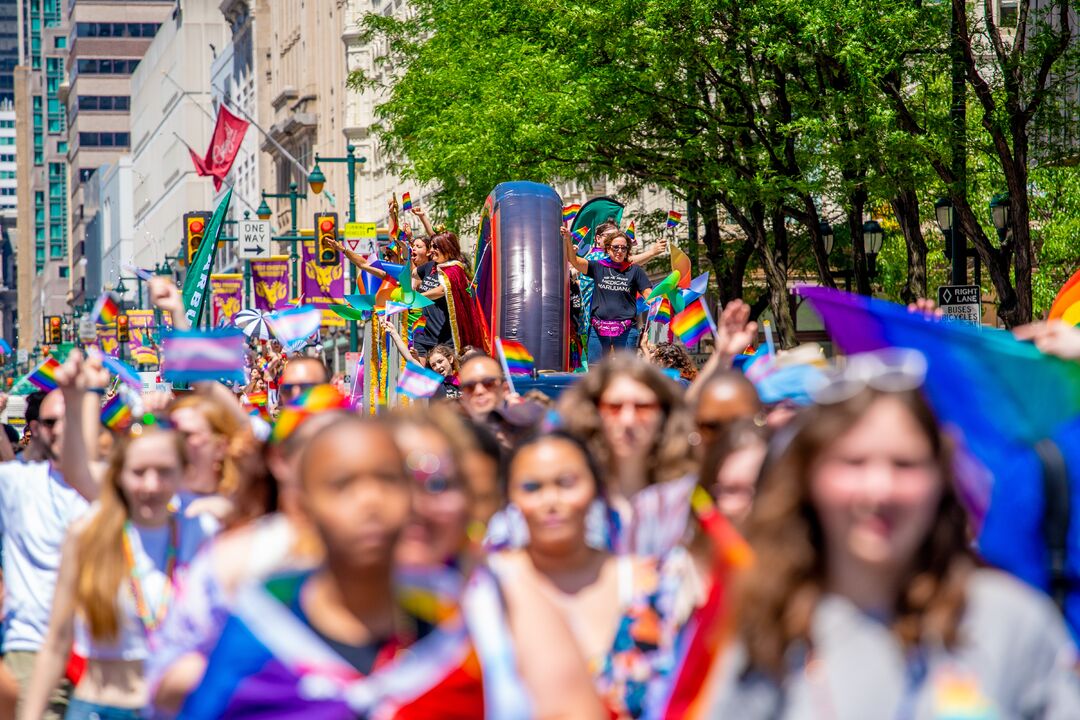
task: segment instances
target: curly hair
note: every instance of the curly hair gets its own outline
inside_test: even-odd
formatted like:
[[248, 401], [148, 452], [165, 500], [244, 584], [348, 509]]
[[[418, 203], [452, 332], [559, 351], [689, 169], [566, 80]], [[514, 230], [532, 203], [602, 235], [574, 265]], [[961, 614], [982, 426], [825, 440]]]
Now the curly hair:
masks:
[[[747, 647], [750, 669], [782, 678], [786, 650], [796, 644], [809, 643], [814, 611], [825, 590], [825, 537], [821, 519], [811, 497], [810, 479], [813, 468], [829, 445], [856, 425], [883, 394], [870, 388], [842, 403], [808, 408], [785, 448], [763, 469], [758, 494], [746, 525], [746, 535], [757, 557], [754, 566], [735, 582], [735, 619]], [[907, 649], [926, 639], [941, 643], [951, 650], [957, 643], [959, 621], [963, 611], [965, 585], [975, 565], [969, 550], [967, 518], [953, 487], [951, 446], [919, 391], [887, 394], [901, 401], [931, 443], [935, 467], [941, 476], [944, 488], [933, 523], [900, 587], [904, 589], [896, 599], [892, 630]]]
[[600, 398], [615, 378], [626, 377], [648, 387], [657, 397], [663, 416], [663, 422], [646, 457], [645, 477], [649, 485], [683, 477], [695, 469], [689, 437], [692, 427], [691, 420], [683, 402], [681, 391], [677, 384], [655, 367], [629, 353], [616, 353], [600, 363], [561, 396], [558, 406], [564, 429], [582, 440], [604, 468], [612, 468], [612, 454], [604, 438], [603, 422], [598, 409]]
[[691, 383], [698, 375], [698, 369], [693, 363], [689, 355], [683, 347], [674, 343], [664, 342], [656, 344], [652, 357], [652, 363], [661, 368], [678, 370], [681, 378]]

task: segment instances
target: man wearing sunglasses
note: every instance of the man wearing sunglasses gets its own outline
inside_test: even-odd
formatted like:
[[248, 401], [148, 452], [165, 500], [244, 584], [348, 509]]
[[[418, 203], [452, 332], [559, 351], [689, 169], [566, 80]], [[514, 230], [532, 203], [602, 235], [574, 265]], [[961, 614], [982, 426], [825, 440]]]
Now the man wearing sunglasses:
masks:
[[504, 405], [507, 392], [507, 387], [500, 363], [488, 355], [475, 355], [465, 360], [459, 371], [459, 381], [461, 393], [461, 404], [474, 422], [484, 423], [492, 412]]
[[313, 357], [301, 356], [289, 359], [279, 381], [278, 396], [279, 406], [283, 406], [294, 400], [306, 390], [317, 385], [329, 382], [329, 375], [325, 365], [320, 359]]
[[[45, 639], [60, 558], [61, 546], [70, 524], [86, 511], [87, 501], [63, 480], [57, 468], [64, 441], [65, 405], [61, 390], [54, 390], [43, 398], [36, 418], [30, 421], [31, 443], [29, 457], [23, 462], [11, 461], [0, 465], [0, 532], [2, 536], [4, 577], [5, 581], [3, 661], [25, 692], [31, 677], [36, 655]], [[62, 717], [69, 686], [53, 696], [51, 706], [45, 717]]]

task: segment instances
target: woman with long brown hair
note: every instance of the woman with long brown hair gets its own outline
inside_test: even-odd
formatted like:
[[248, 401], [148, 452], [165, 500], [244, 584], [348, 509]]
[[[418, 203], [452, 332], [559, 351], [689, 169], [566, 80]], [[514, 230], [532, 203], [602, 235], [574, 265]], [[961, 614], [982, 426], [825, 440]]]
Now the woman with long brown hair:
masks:
[[689, 497], [695, 483], [693, 454], [689, 440], [691, 424], [677, 384], [652, 365], [627, 353], [617, 353], [597, 365], [561, 397], [558, 408], [565, 430], [582, 440], [597, 459], [603, 471], [606, 495], [614, 513], [607, 545], [618, 552], [631, 551], [646, 555], [662, 555], [680, 542], [689, 514]]
[[[86, 659], [86, 667], [76, 687], [66, 717], [80, 719], [122, 720], [138, 718], [149, 700], [142, 666], [154, 649], [157, 632], [169, 611], [180, 576], [202, 543], [216, 530], [216, 522], [206, 516], [190, 517], [177, 511], [173, 501], [181, 486], [187, 466], [183, 436], [169, 428], [166, 420], [149, 416], [132, 426], [131, 436], [117, 440], [100, 488], [97, 505], [69, 531], [63, 550], [48, 632], [21, 715], [26, 720], [41, 718], [51, 690], [62, 678], [73, 643], [76, 655]], [[78, 411], [67, 414], [72, 425], [64, 455], [63, 471], [68, 477], [91, 472]], [[64, 386], [66, 400], [75, 408], [82, 407], [83, 388]]]
[[734, 605], [738, 640], [722, 662], [712, 717], [803, 718], [1080, 717], [1080, 685], [1075, 674], [1076, 652], [1061, 619], [1048, 599], [1006, 575], [979, 567], [971, 553], [968, 522], [955, 490], [950, 444], [920, 392], [926, 360], [911, 350], [856, 356], [821, 389], [780, 452], [768, 461], [746, 531], [757, 561], [736, 583]]

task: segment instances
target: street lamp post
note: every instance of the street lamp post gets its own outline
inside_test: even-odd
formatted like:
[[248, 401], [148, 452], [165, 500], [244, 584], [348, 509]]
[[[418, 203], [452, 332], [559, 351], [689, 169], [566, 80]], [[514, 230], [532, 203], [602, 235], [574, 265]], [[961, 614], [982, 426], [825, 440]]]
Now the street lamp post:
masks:
[[996, 195], [990, 200], [989, 205], [991, 212], [992, 220], [998, 235], [999, 241], [1003, 245], [1007, 242], [1011, 234], [1010, 201], [1009, 192], [1004, 192]]
[[864, 248], [866, 258], [868, 275], [871, 279], [875, 277], [877, 273], [877, 256], [881, 251], [883, 244], [883, 229], [877, 221], [872, 219], [865, 222], [863, 226]]
[[[348, 216], [348, 222], [353, 223], [357, 221], [356, 214], [356, 165], [366, 163], [366, 158], [355, 156], [355, 146], [348, 144], [346, 150], [348, 154], [344, 157], [323, 157], [316, 153], [314, 167], [308, 178], [309, 185], [313, 193], [317, 195], [321, 193], [327, 179], [319, 166], [320, 162], [346, 164], [347, 168], [349, 199]], [[356, 352], [358, 348], [358, 331], [356, 321], [349, 321], [349, 352]], [[355, 284], [356, 276], [356, 271], [350, 266], [350, 282]], [[349, 290], [355, 292], [354, 288]]]
[[[269, 220], [273, 213], [266, 202], [266, 198], [279, 199], [288, 199], [290, 203], [290, 235], [288, 240], [290, 243], [293, 274], [293, 297], [299, 297], [299, 272], [298, 267], [299, 255], [297, 249], [298, 236], [297, 213], [297, 204], [300, 199], [307, 199], [306, 193], [298, 190], [297, 182], [290, 182], [288, 193], [272, 193], [262, 192], [262, 201], [255, 213], [260, 220]], [[283, 240], [279, 236], [277, 240]]]

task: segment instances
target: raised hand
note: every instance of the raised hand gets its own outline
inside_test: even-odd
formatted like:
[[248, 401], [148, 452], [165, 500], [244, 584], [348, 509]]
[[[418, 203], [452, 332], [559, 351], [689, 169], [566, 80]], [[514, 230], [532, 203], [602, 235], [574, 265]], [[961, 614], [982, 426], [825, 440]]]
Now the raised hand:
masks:
[[932, 318], [939, 318], [943, 316], [943, 311], [939, 308], [934, 300], [926, 298], [918, 298], [914, 303], [910, 303], [907, 307], [909, 312], [922, 314]]
[[149, 290], [150, 300], [153, 305], [165, 312], [183, 312], [182, 298], [179, 289], [169, 276], [156, 276], [149, 281]]
[[1028, 324], [1013, 329], [1014, 334], [1018, 339], [1032, 341], [1042, 352], [1070, 360], [1080, 360], [1080, 328], [1068, 324], [1060, 320], [1053, 320]]

